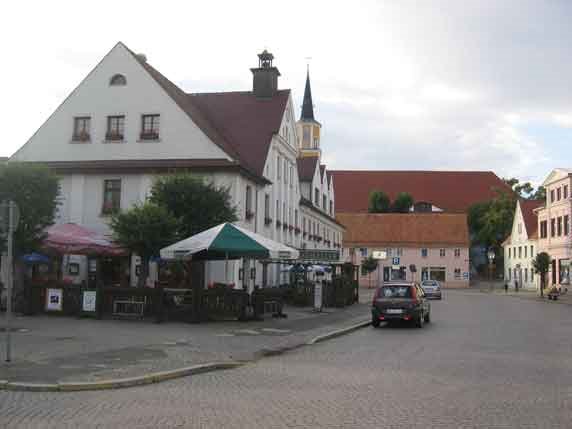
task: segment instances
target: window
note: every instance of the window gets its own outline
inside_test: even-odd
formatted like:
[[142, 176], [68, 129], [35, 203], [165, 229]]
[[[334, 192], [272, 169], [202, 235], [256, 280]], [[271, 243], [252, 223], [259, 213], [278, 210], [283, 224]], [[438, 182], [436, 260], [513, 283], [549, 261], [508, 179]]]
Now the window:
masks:
[[424, 259], [425, 258], [428, 256], [428, 249], [426, 248], [422, 248], [421, 251], [421, 255]]
[[429, 280], [436, 280], [441, 282], [445, 282], [446, 280], [446, 268], [444, 267], [430, 267], [429, 274]]
[[126, 79], [124, 75], [120, 74], [115, 74], [110, 80], [110, 86], [125, 86], [126, 84]]
[[115, 213], [120, 210], [121, 190], [121, 179], [112, 179], [110, 180], [104, 180], [104, 190], [102, 210], [102, 214], [106, 215]]
[[333, 216], [333, 201], [330, 200], [329, 207], [329, 212], [330, 216]]
[[281, 160], [279, 155], [277, 155], [277, 165], [276, 172], [277, 176], [276, 176], [278, 180], [281, 179]]
[[[460, 248], [455, 248], [454, 253], [455, 258], [460, 258], [461, 250]], [[509, 250], [510, 252], [510, 249]]]
[[286, 222], [287, 212], [286, 208], [286, 204], [287, 203], [283, 202], [282, 208], [283, 224], [287, 223]]
[[326, 195], [323, 195], [322, 198], [322, 207], [325, 212], [327, 209], [327, 199]]
[[461, 278], [461, 269], [459, 268], [455, 268], [454, 271], [454, 276], [455, 280], [460, 280]]
[[107, 116], [107, 127], [106, 140], [111, 141], [122, 141], [124, 138], [124, 130], [125, 116]]
[[278, 200], [276, 200], [276, 207], [275, 214], [276, 222], [279, 222], [280, 220], [280, 205]]
[[532, 244], [530, 247], [530, 256], [533, 257], [534, 257], [534, 248]]
[[293, 180], [294, 176], [293, 171], [293, 167], [294, 166], [290, 165], [290, 187], [293, 187]]
[[252, 218], [253, 217], [252, 206], [252, 190], [251, 186], [247, 185], [246, 187], [245, 206], [245, 218], [248, 220]]
[[557, 220], [557, 235], [560, 237], [562, 234], [562, 217], [558, 217]]
[[527, 251], [528, 247], [526, 246], [524, 246], [524, 257], [527, 258]]
[[521, 259], [522, 257], [522, 246], [519, 246], [518, 249], [518, 258]]
[[265, 222], [268, 222], [266, 221], [270, 220], [270, 196], [267, 194], [265, 194], [264, 211]]
[[440, 249], [440, 257], [442, 257], [442, 258], [446, 256], [446, 249]]
[[555, 200], [555, 191], [553, 190], [550, 191], [550, 196], [551, 202], [552, 204]]
[[303, 129], [303, 147], [308, 148], [310, 147], [310, 135], [311, 131], [309, 126], [304, 126]]
[[74, 125], [73, 130], [72, 141], [79, 142], [86, 142], [90, 141], [90, 117], [74, 117]]
[[360, 254], [362, 258], [368, 257], [367, 256], [368, 252], [368, 249], [366, 248], [360, 248]]
[[388, 257], [391, 257], [392, 255], [392, 250], [394, 249], [390, 248], [387, 248], [386, 251]]
[[79, 275], [80, 273], [80, 265], [77, 263], [69, 263], [68, 266], [68, 275], [75, 276]]
[[561, 189], [560, 187], [556, 189], [557, 193], [557, 200], [560, 201], [561, 199]]
[[395, 251], [396, 256], [401, 257], [403, 253], [403, 249], [401, 248], [396, 248]]
[[149, 115], [142, 115], [141, 125], [141, 129], [140, 140], [159, 140], [159, 131], [160, 115], [156, 114], [151, 114]]
[[510, 268], [507, 270], [507, 278], [510, 282], [511, 278], [511, 272], [512, 272]]
[[563, 198], [566, 199], [568, 198], [568, 185], [564, 185], [563, 188]]
[[528, 268], [525, 268], [524, 271], [524, 281], [527, 282], [528, 282]]
[[319, 189], [317, 188], [315, 188], [315, 193], [314, 204], [319, 207]]
[[294, 214], [294, 224], [295, 228], [297, 228], [299, 227], [298, 216], [298, 209], [295, 209]]
[[569, 215], [565, 215], [564, 218], [563, 222], [564, 224], [564, 235], [567, 236], [569, 235], [570, 230], [569, 219]]
[[284, 167], [284, 183], [287, 184], [288, 182], [288, 164], [287, 159], [284, 159], [283, 165]]
[[547, 238], [547, 221], [541, 221], [540, 224], [540, 232], [541, 238]]
[[510, 260], [511, 256], [511, 249], [509, 246], [508, 251], [508, 257]]
[[551, 219], [551, 237], [555, 237], [556, 233], [556, 219], [552, 218], [554, 219]]
[[522, 225], [520, 222], [518, 225], [518, 233], [521, 234], [522, 232]]

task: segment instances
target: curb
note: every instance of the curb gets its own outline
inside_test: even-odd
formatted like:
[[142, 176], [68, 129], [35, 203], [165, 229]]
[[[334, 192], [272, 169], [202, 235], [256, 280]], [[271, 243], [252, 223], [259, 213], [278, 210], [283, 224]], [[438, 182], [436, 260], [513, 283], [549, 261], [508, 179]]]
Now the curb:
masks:
[[166, 371], [152, 373], [137, 377], [89, 382], [60, 382], [51, 384], [39, 383], [13, 382], [0, 379], [0, 390], [35, 392], [68, 392], [85, 391], [108, 390], [146, 385], [188, 376], [220, 370], [237, 368], [254, 361], [267, 357], [277, 356], [302, 347], [315, 344], [347, 334], [370, 325], [370, 320], [368, 320], [315, 337], [309, 341], [271, 348], [265, 348], [254, 353], [254, 358], [249, 360], [207, 363]]
[[305, 344], [312, 345], [334, 338], [338, 337], [362, 328], [371, 325], [371, 320], [366, 320], [368, 321], [363, 321], [351, 326], [334, 331], [314, 338]]
[[0, 390], [36, 392], [66, 392], [83, 391], [106, 390], [137, 386], [155, 383], [182, 377], [204, 373], [219, 370], [236, 368], [243, 365], [243, 363], [235, 362], [216, 362], [212, 363], [200, 364], [188, 367], [173, 370], [147, 374], [142, 376], [129, 378], [110, 380], [106, 380], [91, 382], [62, 382], [50, 384], [0, 381]]

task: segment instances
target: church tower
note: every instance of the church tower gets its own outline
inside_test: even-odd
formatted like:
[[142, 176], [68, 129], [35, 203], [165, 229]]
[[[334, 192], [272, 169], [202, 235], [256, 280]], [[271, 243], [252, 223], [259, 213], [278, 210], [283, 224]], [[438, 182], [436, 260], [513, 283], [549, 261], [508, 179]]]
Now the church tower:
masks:
[[320, 156], [321, 152], [320, 144], [321, 124], [314, 119], [314, 114], [309, 73], [308, 69], [300, 120], [297, 123], [298, 136], [300, 136], [299, 147], [301, 157], [312, 156]]

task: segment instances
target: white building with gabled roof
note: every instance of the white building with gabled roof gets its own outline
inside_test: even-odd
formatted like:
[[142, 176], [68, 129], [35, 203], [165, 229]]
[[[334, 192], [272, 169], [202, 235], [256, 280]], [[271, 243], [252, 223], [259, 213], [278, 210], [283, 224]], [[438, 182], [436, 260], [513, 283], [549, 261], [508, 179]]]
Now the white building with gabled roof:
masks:
[[[258, 67], [252, 68], [253, 88], [249, 91], [210, 93], [186, 93], [149, 64], [145, 56], [136, 54], [120, 42], [107, 54], [72, 92], [28, 141], [7, 162], [42, 163], [54, 169], [61, 177], [61, 203], [56, 223], [73, 222], [102, 233], [109, 233], [109, 215], [146, 200], [156, 175], [188, 170], [230, 190], [232, 202], [237, 208], [240, 226], [296, 248], [302, 248], [301, 188], [297, 172], [299, 145], [291, 91], [278, 89], [279, 70], [273, 64], [274, 57], [266, 51], [260, 54]], [[206, 282], [224, 281], [224, 270], [218, 262], [208, 263]], [[238, 285], [240, 268], [251, 271], [240, 263], [232, 263], [232, 281]], [[244, 282], [261, 284], [263, 269], [256, 263], [255, 279], [247, 277]], [[282, 278], [276, 266], [268, 278], [270, 284], [278, 284]], [[333, 234], [333, 230], [340, 231], [341, 226], [328, 222], [323, 234]], [[131, 284], [136, 284], [137, 258], [132, 258]]]

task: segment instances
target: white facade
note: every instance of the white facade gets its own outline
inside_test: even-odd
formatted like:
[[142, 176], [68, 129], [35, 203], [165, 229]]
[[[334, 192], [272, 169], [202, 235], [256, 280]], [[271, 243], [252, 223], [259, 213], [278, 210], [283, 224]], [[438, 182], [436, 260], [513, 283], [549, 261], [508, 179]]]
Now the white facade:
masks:
[[516, 205], [514, 219], [510, 237], [503, 243], [505, 267], [505, 281], [513, 288], [517, 283], [519, 288], [534, 290], [539, 289], [540, 278], [533, 270], [532, 262], [539, 250], [535, 231], [528, 231], [526, 225], [523, 212], [523, 207], [520, 201]]
[[[118, 43], [102, 60], [56, 110], [23, 147], [12, 156], [10, 161], [65, 163], [80, 162], [83, 167], [61, 172], [61, 202], [56, 219], [57, 223], [73, 222], [103, 233], [111, 233], [108, 224], [109, 218], [103, 211], [105, 182], [111, 180], [118, 180], [120, 184], [120, 209], [124, 210], [146, 200], [157, 174], [152, 169], [90, 168], [90, 162], [105, 162], [109, 164], [127, 161], [149, 161], [190, 160], [237, 161], [211, 140], [123, 44]], [[262, 177], [258, 180], [238, 170], [202, 169], [197, 173], [216, 185], [229, 188], [239, 218], [238, 225], [296, 248], [303, 247], [302, 229], [303, 211], [300, 205], [302, 190], [299, 181], [296, 160], [299, 155], [299, 142], [291, 96], [284, 111], [281, 130], [272, 136]], [[143, 115], [159, 115], [159, 139], [150, 141], [140, 140]], [[109, 141], [107, 135], [109, 116], [124, 116], [123, 138], [119, 141]], [[340, 226], [316, 213], [307, 213], [307, 217], [319, 222], [324, 236], [336, 235], [341, 242]], [[207, 264], [206, 283], [225, 281], [222, 261]], [[73, 139], [75, 118], [89, 117], [88, 139], [80, 142]], [[282, 282], [279, 266], [271, 267], [268, 278], [270, 285]], [[333, 200], [333, 190], [320, 182], [318, 170], [316, 184], [320, 183], [320, 194], [327, 195], [328, 203]], [[231, 281], [239, 286], [239, 261], [231, 264]], [[111, 78], [118, 74], [123, 75], [127, 81], [125, 85], [110, 85]], [[261, 264], [256, 264], [256, 278], [249, 281], [260, 285], [262, 278]], [[136, 284], [135, 264], [132, 260], [131, 283]], [[156, 279], [156, 269], [152, 266], [150, 284]], [[248, 191], [251, 196], [251, 207], [246, 207]], [[323, 240], [313, 246], [328, 248]], [[272, 183], [264, 186], [263, 178]]]

